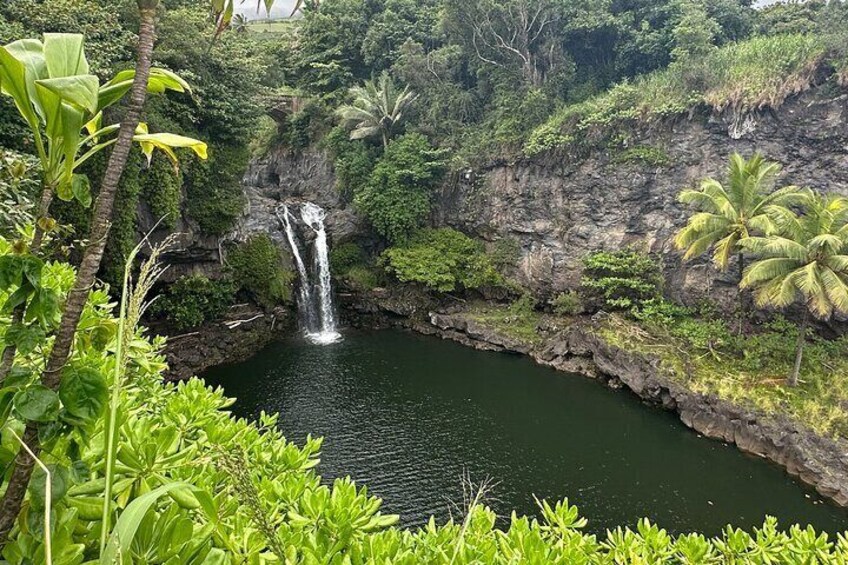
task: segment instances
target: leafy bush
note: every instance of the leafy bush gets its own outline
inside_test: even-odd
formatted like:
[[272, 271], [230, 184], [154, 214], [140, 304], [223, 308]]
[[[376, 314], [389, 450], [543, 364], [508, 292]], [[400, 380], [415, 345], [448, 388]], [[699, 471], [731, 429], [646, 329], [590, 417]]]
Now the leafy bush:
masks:
[[460, 289], [477, 289], [488, 286], [499, 286], [504, 282], [492, 263], [491, 258], [486, 254], [482, 244], [453, 229], [444, 228], [421, 230], [406, 244], [389, 248], [383, 254], [381, 260], [387, 271], [403, 282], [416, 282], [438, 292], [450, 292]]
[[182, 277], [172, 284], [167, 289], [153, 304], [153, 313], [164, 317], [177, 329], [181, 331], [197, 327], [208, 321], [214, 320], [220, 317], [232, 303], [234, 289], [231, 281], [227, 280], [213, 281], [203, 275], [191, 275]]
[[283, 302], [291, 302], [291, 285], [295, 275], [283, 262], [280, 251], [268, 235], [261, 234], [253, 236], [230, 251], [227, 256], [228, 270], [235, 284], [240, 288], [250, 293], [259, 304], [266, 307], [272, 307]]
[[162, 228], [173, 228], [180, 217], [180, 209], [182, 178], [181, 174], [177, 171], [167, 159], [160, 155], [156, 155], [147, 171], [142, 174], [140, 179], [141, 187], [141, 197], [150, 207], [151, 212], [156, 221], [162, 219]]
[[334, 157], [334, 169], [337, 182], [337, 189], [347, 197], [352, 196], [366, 185], [373, 171], [378, 159], [379, 151], [377, 147], [365, 141], [358, 141], [350, 140], [348, 131], [342, 127], [336, 127], [322, 141], [322, 146], [330, 150]]
[[365, 264], [366, 260], [366, 255], [362, 247], [354, 242], [347, 242], [330, 248], [329, 255], [331, 270], [334, 274], [344, 273], [354, 267]]
[[445, 166], [444, 152], [433, 148], [425, 137], [419, 134], [407, 134], [391, 142], [374, 169], [366, 185], [354, 194], [355, 205], [369, 220], [377, 232], [392, 243], [404, 243], [412, 233], [422, 225], [430, 213], [432, 190], [442, 178]]
[[574, 315], [580, 312], [582, 308], [581, 300], [578, 293], [574, 291], [569, 291], [558, 294], [551, 302], [551, 305], [555, 314], [563, 316], [569, 316]]
[[330, 257], [331, 271], [335, 277], [354, 289], [366, 291], [379, 286], [379, 273], [362, 248], [354, 242], [349, 242], [334, 247], [330, 251]]
[[588, 299], [595, 308], [629, 311], [642, 306], [645, 302], [660, 298], [662, 282], [661, 266], [649, 256], [636, 250], [627, 249], [611, 252], [603, 251], [590, 254], [584, 260], [584, 269], [582, 284]]
[[229, 232], [235, 225], [242, 212], [244, 205], [244, 198], [241, 185], [241, 180], [249, 159], [249, 150], [244, 146], [214, 145], [210, 148], [209, 159], [205, 161], [194, 160], [184, 167], [184, 176], [186, 195], [186, 213], [196, 221], [201, 231], [206, 234], [220, 236]]
[[[120, 462], [114, 470], [111, 506], [125, 535], [119, 538], [116, 549], [144, 557], [147, 562], [195, 565], [226, 562], [257, 563], [280, 556], [359, 565], [367, 563], [612, 563], [636, 554], [645, 563], [842, 563], [848, 558], [848, 538], [839, 535], [835, 540], [796, 525], [782, 532], [773, 517], [751, 533], [729, 527], [713, 540], [698, 534], [673, 535], [644, 519], [634, 528], [611, 528], [603, 539], [581, 532], [587, 523], [569, 502], [540, 502], [538, 518], [513, 516], [501, 529], [493, 510], [473, 502], [463, 519], [410, 531], [395, 527], [398, 517], [380, 513], [380, 501], [347, 478], [326, 482], [315, 472], [322, 441], [309, 436], [300, 448], [280, 434], [277, 416], [261, 414], [255, 422], [233, 417], [229, 411], [234, 401], [196, 379], [177, 384], [161, 382], [165, 365], [159, 351], [164, 342], [137, 335], [132, 341], [125, 381], [118, 393], [120, 415], [116, 448]], [[53, 474], [52, 510], [56, 520], [52, 538], [53, 556], [68, 564], [96, 560], [105, 479], [103, 442], [108, 420], [102, 415], [107, 389], [105, 374], [113, 369], [117, 321], [110, 312], [114, 303], [102, 289], [92, 290], [77, 340], [77, 354], [63, 373], [62, 387], [45, 412], [62, 413], [87, 420], [89, 428], [57, 441], [39, 454]], [[43, 474], [34, 476], [23, 512], [4, 550], [4, 559], [15, 565], [46, 562], [40, 519], [45, 510]], [[11, 373], [4, 383], [8, 394], [15, 394], [7, 429], [20, 429], [22, 414], [36, 413], [23, 384], [37, 392], [40, 385], [27, 383], [36, 377], [25, 370]], [[45, 284], [64, 298], [74, 282], [74, 270], [65, 263], [45, 264], [42, 274]], [[40, 349], [19, 355], [24, 367], [39, 361]], [[6, 441], [2, 463], [9, 464], [18, 445]], [[532, 300], [523, 298], [512, 310], [522, 314], [532, 307]], [[10, 245], [0, 241], [0, 257], [10, 254]], [[0, 301], [7, 300], [12, 289], [2, 289]], [[126, 526], [133, 517], [139, 518], [135, 528]]]
[[530, 135], [524, 150], [527, 154], [532, 155], [557, 148], [608, 136], [618, 127], [639, 121], [649, 122], [684, 113], [701, 104], [720, 110], [731, 108], [738, 113], [769, 107], [778, 108], [788, 97], [812, 86], [816, 72], [826, 58], [829, 46], [817, 35], [781, 35], [770, 37], [758, 37], [722, 47], [697, 60], [673, 64], [665, 69], [618, 84], [606, 92], [580, 103], [563, 107]]

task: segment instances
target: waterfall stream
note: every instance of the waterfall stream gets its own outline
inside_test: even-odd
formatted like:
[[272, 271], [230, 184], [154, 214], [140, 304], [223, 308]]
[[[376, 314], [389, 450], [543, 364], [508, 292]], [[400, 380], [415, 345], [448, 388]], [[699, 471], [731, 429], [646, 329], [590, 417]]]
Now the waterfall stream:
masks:
[[334, 311], [326, 229], [324, 224], [325, 214], [324, 209], [308, 201], [300, 207], [301, 220], [316, 234], [313, 242], [314, 276], [307, 267], [300, 252], [296, 233], [291, 221], [296, 219], [286, 205], [282, 205], [282, 215], [277, 209], [277, 215], [285, 229], [286, 237], [291, 248], [300, 279], [298, 305], [306, 337], [315, 344], [329, 344], [339, 341], [341, 337], [337, 330], [337, 324]]

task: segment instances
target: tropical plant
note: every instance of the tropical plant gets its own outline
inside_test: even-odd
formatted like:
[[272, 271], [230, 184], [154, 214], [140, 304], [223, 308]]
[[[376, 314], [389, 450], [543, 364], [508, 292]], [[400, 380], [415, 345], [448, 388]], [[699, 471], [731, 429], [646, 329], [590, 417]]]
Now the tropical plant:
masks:
[[[77, 326], [101, 260], [109, 227], [115, 191], [132, 144], [137, 141], [149, 159], [157, 147], [176, 163], [175, 147], [191, 147], [201, 158], [206, 156], [206, 145], [196, 140], [171, 134], [150, 134], [145, 124], [139, 123], [140, 110], [147, 92], [186, 91], [189, 86], [171, 71], [151, 68], [149, 55], [135, 69], [119, 72], [112, 80], [102, 85], [97, 76], [90, 74], [82, 34], [45, 34], [43, 42], [35, 39], [18, 40], [0, 48], [0, 88], [12, 98], [18, 111], [30, 129], [41, 168], [42, 192], [37, 210], [35, 229], [29, 241], [21, 240], [19, 257], [13, 262], [15, 275], [7, 279], [6, 286], [18, 286], [13, 300], [5, 306], [13, 311], [12, 324], [35, 331], [32, 319], [40, 319], [39, 333], [57, 328], [55, 341], [42, 376], [43, 388], [54, 393], [60, 388], [63, 368], [70, 354]], [[43, 235], [56, 227], [47, 215], [54, 194], [65, 200], [75, 199], [87, 207], [92, 202], [88, 179], [77, 173], [77, 168], [99, 152], [111, 146], [115, 148], [95, 209], [92, 231], [77, 280], [77, 290], [70, 295], [58, 325], [58, 304], [52, 295], [40, 286], [41, 262], [35, 254], [40, 246]], [[21, 450], [0, 508], [0, 541], [5, 540], [17, 516], [35, 459], [27, 450]], [[127, 117], [122, 124], [102, 126], [103, 110], [120, 101], [132, 89], [132, 94]], [[18, 344], [5, 339], [0, 370], [4, 379], [12, 367]], [[37, 456], [39, 448], [37, 424], [30, 420], [22, 439]], [[147, 24], [153, 25], [153, 14], [149, 14]]]
[[354, 140], [362, 139], [379, 136], [382, 140], [384, 148], [388, 146], [391, 137], [395, 129], [402, 120], [407, 109], [417, 97], [408, 87], [399, 90], [390, 76], [385, 70], [376, 81], [372, 80], [366, 81], [364, 85], [351, 88], [351, 94], [354, 99], [352, 103], [339, 108], [338, 113], [342, 119], [344, 126], [353, 128], [349, 137]]
[[740, 285], [744, 288], [753, 288], [757, 305], [764, 307], [786, 308], [800, 299], [806, 308], [800, 323], [794, 367], [787, 380], [790, 386], [797, 385], [802, 362], [808, 324], [810, 314], [821, 320], [829, 320], [835, 313], [848, 314], [848, 198], [830, 195], [822, 196], [805, 189], [801, 194], [802, 215], [785, 209], [778, 219], [779, 234], [766, 237], [748, 237], [742, 241], [743, 248], [758, 257], [755, 263], [746, 269]]
[[615, 251], [600, 251], [589, 254], [583, 259], [584, 267], [581, 285], [590, 306], [594, 308], [601, 308], [611, 311], [618, 310], [629, 311], [640, 308], [646, 303], [660, 297], [663, 282], [661, 265], [649, 255], [635, 249], [624, 249]]
[[[769, 235], [777, 229], [774, 219], [775, 215], [799, 200], [799, 189], [793, 185], [774, 190], [774, 185], [782, 167], [775, 163], [766, 161], [762, 155], [756, 154], [746, 161], [738, 152], [731, 156], [725, 184], [710, 177], [702, 181], [699, 189], [688, 189], [681, 192], [679, 198], [681, 202], [699, 210], [689, 218], [686, 226], [677, 234], [674, 241], [677, 248], [685, 251], [684, 260], [689, 260], [713, 249], [713, 263], [723, 272], [728, 269], [732, 257], [737, 256], [738, 276], [741, 281], [745, 265], [744, 252], [740, 242], [754, 234]], [[744, 298], [740, 290], [739, 295], [740, 332], [744, 316]]]

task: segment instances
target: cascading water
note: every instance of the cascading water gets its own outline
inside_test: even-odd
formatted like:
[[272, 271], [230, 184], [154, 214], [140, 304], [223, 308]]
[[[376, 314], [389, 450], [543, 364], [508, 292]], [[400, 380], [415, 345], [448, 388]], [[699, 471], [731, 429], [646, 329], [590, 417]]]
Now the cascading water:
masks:
[[298, 306], [303, 324], [307, 332], [312, 331], [316, 326], [312, 301], [311, 285], [309, 282], [309, 276], [297, 243], [297, 238], [291, 223], [291, 214], [287, 206], [282, 205], [282, 215], [279, 209], [275, 212], [278, 218], [284, 226], [286, 237], [291, 248], [295, 264], [298, 271], [300, 281]]
[[316, 205], [308, 202], [301, 207], [301, 220], [315, 232], [313, 250], [315, 278], [314, 282], [302, 258], [293, 226], [291, 220], [295, 219], [284, 204], [282, 216], [277, 212], [278, 217], [284, 225], [286, 234], [300, 277], [299, 306], [306, 336], [311, 341], [318, 344], [329, 344], [340, 340], [342, 336], [338, 333], [332, 299], [332, 291], [326, 230], [324, 225], [325, 211]]

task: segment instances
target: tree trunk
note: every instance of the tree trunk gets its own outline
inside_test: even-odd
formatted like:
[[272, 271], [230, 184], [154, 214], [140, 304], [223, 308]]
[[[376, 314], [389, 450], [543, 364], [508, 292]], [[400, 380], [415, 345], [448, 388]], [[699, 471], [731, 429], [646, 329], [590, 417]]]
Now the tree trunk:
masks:
[[[37, 253], [40, 249], [44, 234], [39, 221], [40, 220], [49, 218], [49, 208], [53, 198], [54, 192], [52, 187], [47, 186], [43, 190], [36, 216], [35, 229], [33, 239], [30, 248], [30, 253]], [[5, 380], [12, 368], [16, 354], [16, 346], [4, 343], [2, 354], [0, 354], [0, 385]], [[18, 324], [23, 321], [26, 309], [26, 302], [13, 309], [11, 320], [11, 325]]]
[[796, 348], [796, 357], [793, 371], [787, 380], [787, 384], [792, 387], [797, 386], [799, 378], [801, 366], [803, 358], [803, 351], [806, 339], [806, 332], [808, 324], [808, 318], [809, 314], [805, 307], [805, 312], [799, 329], [799, 333]]
[[745, 295], [740, 285], [744, 275], [745, 262], [743, 253], [738, 253], [738, 273], [737, 296], [739, 312], [739, 318], [738, 335], [742, 335], [744, 331], [744, 323], [746, 319]]
[[[42, 383], [53, 391], [58, 389], [61, 373], [71, 353], [78, 323], [89, 293], [95, 282], [111, 225], [111, 220], [116, 191], [127, 162], [146, 97], [155, 37], [155, 9], [143, 4], [149, 0], [139, 0], [140, 23], [137, 50], [136, 73], [132, 87], [126, 113], [106, 169], [95, 205], [89, 238], [78, 272], [75, 283], [67, 298], [61, 321], [48, 362], [42, 376]], [[34, 460], [25, 450], [21, 449], [15, 461], [15, 467], [6, 492], [0, 505], [0, 546], [5, 545], [17, 518], [33, 470]], [[37, 440], [37, 425], [28, 422], [23, 439], [36, 455], [40, 450]]]

